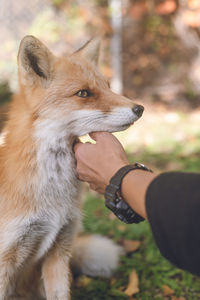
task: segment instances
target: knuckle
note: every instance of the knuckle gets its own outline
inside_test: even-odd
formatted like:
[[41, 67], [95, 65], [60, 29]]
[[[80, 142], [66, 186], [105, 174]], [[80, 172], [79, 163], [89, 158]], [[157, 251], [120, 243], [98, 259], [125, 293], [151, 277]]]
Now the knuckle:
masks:
[[77, 171], [78, 174], [77, 175], [78, 179], [82, 181], [84, 180], [84, 176], [79, 172]]

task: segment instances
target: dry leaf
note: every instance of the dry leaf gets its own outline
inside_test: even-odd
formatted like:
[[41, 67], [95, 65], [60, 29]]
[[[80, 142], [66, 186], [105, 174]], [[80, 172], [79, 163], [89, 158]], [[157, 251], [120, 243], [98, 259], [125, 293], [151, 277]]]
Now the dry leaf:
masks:
[[172, 295], [171, 300], [185, 300], [187, 299], [183, 297], [179, 297], [173, 296]]
[[123, 245], [126, 252], [126, 253], [130, 253], [135, 251], [140, 247], [141, 243], [140, 241], [134, 240], [123, 240]]
[[172, 290], [169, 286], [165, 285], [162, 286], [163, 290], [164, 296], [169, 296], [174, 294], [174, 290]]
[[83, 275], [79, 277], [76, 283], [76, 286], [79, 287], [85, 287], [90, 283], [92, 279], [84, 275]]
[[95, 216], [100, 217], [102, 216], [102, 210], [103, 209], [99, 208], [97, 209], [96, 209], [95, 213], [94, 211]]
[[135, 269], [133, 269], [129, 276], [129, 281], [127, 289], [125, 290], [125, 294], [129, 296], [131, 296], [139, 292], [139, 286], [138, 288], [139, 283], [138, 276]]
[[127, 229], [126, 225], [118, 225], [117, 228], [118, 230], [123, 231], [127, 230]]
[[110, 237], [113, 237], [114, 235], [114, 230], [112, 228], [108, 233], [107, 235]]
[[115, 284], [116, 280], [116, 278], [112, 278], [110, 282], [111, 286], [114, 284]]
[[110, 220], [116, 220], [116, 216], [111, 212], [108, 217]]

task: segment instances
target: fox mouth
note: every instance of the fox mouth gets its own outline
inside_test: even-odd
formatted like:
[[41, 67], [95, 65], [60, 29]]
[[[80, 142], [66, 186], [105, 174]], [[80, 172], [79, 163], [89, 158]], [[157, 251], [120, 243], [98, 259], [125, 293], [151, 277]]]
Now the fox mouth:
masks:
[[116, 132], [123, 131], [127, 129], [135, 123], [134, 121], [132, 121], [122, 124], [118, 124], [114, 129], [114, 131], [112, 130], [109, 132]]
[[134, 123], [135, 122], [131, 122], [129, 123], [123, 124], [122, 127], [129, 127], [133, 125]]

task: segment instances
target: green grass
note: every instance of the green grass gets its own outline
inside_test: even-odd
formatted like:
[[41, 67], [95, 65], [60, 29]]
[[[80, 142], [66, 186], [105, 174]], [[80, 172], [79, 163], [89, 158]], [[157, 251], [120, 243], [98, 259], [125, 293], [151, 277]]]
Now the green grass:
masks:
[[[149, 225], [146, 221], [137, 225], [125, 225], [126, 229], [121, 231], [120, 228], [121, 222], [117, 220], [109, 220], [108, 216], [109, 212], [104, 206], [103, 200], [90, 194], [85, 204], [85, 209], [87, 212], [84, 222], [85, 231], [92, 233], [98, 233], [111, 236], [114, 240], [125, 239], [141, 240], [141, 246], [138, 251], [135, 252], [129, 256], [122, 257], [119, 267], [114, 276], [117, 280], [112, 286], [109, 280], [96, 279], [92, 279], [88, 286], [77, 289], [76, 287], [73, 292], [73, 300], [81, 299], [88, 300], [114, 299], [119, 300], [128, 298], [123, 292], [128, 283], [128, 276], [132, 269], [135, 268], [139, 276], [139, 282], [140, 292], [134, 297], [137, 299], [164, 299], [162, 287], [163, 285], [167, 285], [174, 290], [176, 296], [183, 296], [187, 299], [195, 300], [200, 299], [200, 279], [176, 268], [170, 264], [167, 260], [160, 255], [159, 251], [154, 242]], [[100, 212], [101, 212], [101, 216], [99, 217]]]
[[[117, 242], [122, 239], [138, 240], [141, 241], [141, 246], [137, 251], [127, 256], [122, 256], [118, 269], [114, 275], [115, 281], [97, 278], [92, 280], [86, 285], [78, 288], [75, 281], [72, 291], [72, 300], [109, 300], [113, 299], [117, 300], [130, 299], [124, 293], [125, 288], [127, 287], [129, 274], [134, 267], [139, 277], [139, 286], [140, 292], [133, 297], [133, 299], [147, 300], [172, 299], [172, 298], [164, 296], [162, 286], [166, 285], [174, 290], [174, 296], [179, 297], [183, 297], [188, 300], [195, 300], [200, 299], [200, 279], [171, 265], [166, 259], [162, 257], [154, 241], [149, 225], [146, 221], [136, 225], [124, 225], [118, 220], [109, 218], [110, 212], [105, 208], [103, 198], [93, 193], [88, 193], [86, 196], [85, 206], [84, 231], [91, 233], [96, 233], [108, 236]], [[145, 137], [135, 144], [132, 139], [134, 133], [120, 133], [120, 140], [129, 141], [131, 136], [131, 142], [124, 143], [127, 149], [130, 162], [137, 161], [143, 162], [158, 171], [177, 170], [198, 172], [200, 169], [200, 136], [198, 132], [198, 119], [190, 115], [178, 115], [175, 124], [164, 122], [162, 117], [151, 124], [148, 120], [141, 126], [146, 126], [147, 135], [150, 132], [153, 137], [150, 144], [145, 142]], [[175, 138], [179, 129], [183, 135], [182, 140]]]

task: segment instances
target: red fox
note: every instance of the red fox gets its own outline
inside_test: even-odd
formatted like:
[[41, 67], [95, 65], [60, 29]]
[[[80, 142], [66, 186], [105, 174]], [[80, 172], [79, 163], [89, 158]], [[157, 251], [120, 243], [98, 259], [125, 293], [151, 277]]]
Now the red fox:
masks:
[[98, 58], [99, 44], [98, 40], [92, 40], [80, 49], [67, 57], [61, 58], [55, 57], [39, 40], [32, 36], [26, 36], [21, 42], [18, 55], [19, 92], [15, 95], [11, 104], [8, 121], [5, 130], [5, 138], [0, 150], [0, 300], [14, 299], [35, 300], [43, 299], [52, 300], [70, 300], [70, 263], [77, 270], [92, 276], [103, 276], [108, 277], [116, 267], [121, 248], [107, 238], [95, 236], [77, 237], [81, 221], [81, 212], [79, 184], [76, 174], [75, 161], [72, 146], [76, 138], [94, 131], [105, 131], [114, 132], [123, 130], [127, 128], [142, 115], [143, 107], [133, 103], [130, 99], [113, 93], [109, 88], [108, 82], [100, 73], [96, 66]]

